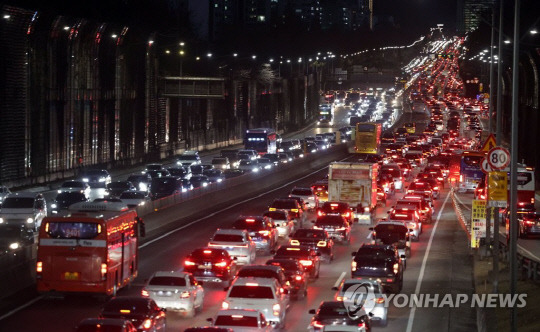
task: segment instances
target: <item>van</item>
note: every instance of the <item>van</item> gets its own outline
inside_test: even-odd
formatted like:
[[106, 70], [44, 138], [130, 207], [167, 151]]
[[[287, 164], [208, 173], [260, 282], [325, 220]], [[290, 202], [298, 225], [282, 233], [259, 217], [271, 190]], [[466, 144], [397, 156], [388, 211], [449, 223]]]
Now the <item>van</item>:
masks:
[[0, 224], [10, 224], [24, 226], [30, 229], [37, 230], [40, 226], [43, 218], [47, 216], [47, 206], [46, 201], [42, 194], [31, 192], [19, 192], [9, 194], [5, 197], [0, 208]]

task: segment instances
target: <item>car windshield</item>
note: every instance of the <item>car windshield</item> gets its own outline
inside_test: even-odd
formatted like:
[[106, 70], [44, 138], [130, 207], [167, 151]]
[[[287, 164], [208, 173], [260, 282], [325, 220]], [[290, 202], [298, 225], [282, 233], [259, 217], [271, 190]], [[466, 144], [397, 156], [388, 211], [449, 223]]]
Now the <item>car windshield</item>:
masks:
[[311, 190], [312, 189], [300, 189], [296, 188], [298, 189], [294, 189], [291, 191], [291, 195], [306, 196], [312, 195], [313, 194]]
[[245, 218], [247, 219], [242, 219], [236, 220], [233, 224], [233, 228], [238, 229], [245, 229], [251, 231], [256, 231], [264, 228], [264, 224], [262, 220], [258, 220], [253, 218]]
[[393, 250], [387, 249], [376, 248], [372, 248], [366, 247], [368, 248], [360, 248], [357, 253], [355, 257], [358, 259], [388, 259], [394, 257], [395, 254]]
[[226, 164], [227, 162], [228, 161], [224, 158], [215, 158], [212, 160], [212, 164]]
[[300, 229], [295, 232], [293, 237], [296, 238], [302, 238], [321, 239], [325, 239], [326, 237], [324, 232], [323, 231], [319, 231], [308, 229]]
[[383, 244], [387, 244], [389, 245], [397, 242], [401, 240], [406, 240], [407, 228], [403, 226], [391, 225], [377, 225], [375, 229], [377, 239], [381, 241]]
[[228, 252], [222, 249], [212, 249], [204, 248], [202, 249], [198, 249], [192, 252], [191, 257], [195, 259], [221, 259], [229, 257]]
[[145, 197], [146, 196], [142, 193], [134, 192], [125, 192], [120, 195], [120, 199], [144, 199]]
[[398, 168], [384, 168], [381, 170], [381, 174], [386, 174], [391, 176], [394, 178], [399, 178], [401, 174], [400, 173], [400, 169]]
[[198, 158], [196, 155], [182, 155], [178, 157], [178, 160], [195, 161], [199, 159]]
[[380, 294], [381, 292], [379, 286], [365, 281], [360, 280], [356, 280], [352, 281], [352, 280], [348, 282], [344, 282], [344, 283], [341, 290], [339, 291], [342, 293], [346, 292], [350, 287], [360, 284], [366, 286], [364, 287], [359, 287], [355, 290], [355, 294], [356, 292], [365, 293], [371, 293]]
[[13, 208], [18, 209], [30, 209], [34, 207], [34, 198], [28, 197], [7, 197], [2, 203], [2, 208], [5, 209]]
[[133, 182], [131, 183], [135, 182], [146, 181], [149, 179], [145, 176], [141, 175], [133, 175], [128, 177], [128, 181]]
[[296, 247], [280, 247], [277, 251], [275, 256], [278, 257], [284, 257], [301, 258], [305, 258], [305, 257], [309, 256], [309, 252], [306, 250]]
[[120, 297], [111, 300], [104, 305], [103, 309], [103, 313], [118, 314], [123, 313], [121, 314], [136, 315], [143, 315], [147, 313], [149, 309], [149, 305], [147, 299], [143, 298], [128, 298], [124, 299]]
[[287, 213], [283, 211], [270, 211], [264, 213], [263, 216], [276, 220], [286, 220], [287, 218]]
[[215, 234], [213, 238], [213, 241], [222, 242], [242, 242], [245, 240], [244, 239], [242, 235], [230, 234]]
[[101, 170], [88, 170], [83, 173], [83, 176], [99, 176], [106, 177], [108, 175], [107, 171]]
[[123, 332], [126, 330], [120, 325], [107, 325], [100, 322], [101, 323], [96, 323], [80, 325], [81, 326], [77, 327], [76, 332]]
[[322, 225], [329, 226], [341, 226], [345, 223], [344, 222], [343, 218], [339, 216], [324, 216], [326, 217], [318, 218], [316, 221], [315, 225], [322, 226]]
[[272, 208], [281, 209], [295, 209], [297, 208], [296, 201], [291, 199], [291, 200], [275, 200], [271, 206]]
[[242, 160], [240, 163], [241, 166], [247, 166], [251, 165], [251, 161], [249, 160]]
[[48, 235], [52, 238], [61, 239], [92, 239], [96, 237], [101, 233], [102, 229], [101, 225], [96, 223], [76, 222], [49, 222], [46, 227], [46, 231]]
[[238, 298], [261, 299], [274, 299], [274, 294], [271, 287], [259, 286], [253, 285], [255, 286], [248, 285], [244, 286], [239, 285], [233, 286], [230, 292], [228, 297], [233, 298]]
[[286, 272], [295, 272], [301, 270], [298, 265], [297, 260], [287, 259], [285, 260], [271, 260], [266, 263], [268, 265], [279, 266]]
[[320, 317], [341, 317], [348, 318], [348, 314], [347, 309], [343, 306], [325, 306], [323, 305], [319, 310], [317, 314], [319, 318]]
[[156, 286], [176, 286], [181, 287], [186, 286], [186, 282], [185, 278], [181, 277], [165, 276], [156, 276], [149, 280], [149, 285]]
[[130, 184], [127, 182], [113, 182], [107, 185], [108, 188], [117, 188], [119, 189], [130, 188]]
[[81, 187], [85, 187], [84, 182], [76, 181], [67, 181], [69, 182], [65, 182], [60, 186], [64, 188]]
[[218, 315], [214, 323], [215, 326], [231, 326], [254, 327], [258, 327], [258, 321], [257, 317], [253, 316], [233, 315], [225, 315], [227, 316]]
[[84, 201], [86, 200], [86, 196], [82, 193], [78, 192], [73, 192], [75, 193], [59, 193], [56, 197], [56, 201]]
[[237, 274], [237, 277], [245, 277], [266, 278], [275, 278], [276, 276], [275, 272], [267, 269], [246, 268], [242, 268]]

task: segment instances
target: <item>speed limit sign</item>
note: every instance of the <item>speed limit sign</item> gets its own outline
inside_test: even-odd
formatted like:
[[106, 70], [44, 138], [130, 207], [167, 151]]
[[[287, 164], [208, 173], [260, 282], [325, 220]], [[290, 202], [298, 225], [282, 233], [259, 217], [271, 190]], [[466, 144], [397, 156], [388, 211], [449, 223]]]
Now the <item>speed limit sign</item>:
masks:
[[488, 152], [487, 157], [489, 165], [495, 170], [500, 170], [504, 169], [508, 167], [510, 163], [510, 154], [508, 150], [502, 147], [494, 147]]
[[487, 174], [488, 173], [492, 171], [493, 171], [492, 167], [490, 166], [488, 162], [487, 157], [482, 158], [481, 167], [482, 172]]

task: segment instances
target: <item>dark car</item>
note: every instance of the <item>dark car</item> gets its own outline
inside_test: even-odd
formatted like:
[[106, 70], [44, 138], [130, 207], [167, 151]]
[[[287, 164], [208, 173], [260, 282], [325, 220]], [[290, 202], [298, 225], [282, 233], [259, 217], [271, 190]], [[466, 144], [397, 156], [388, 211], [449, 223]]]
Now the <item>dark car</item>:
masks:
[[166, 319], [165, 310], [158, 307], [154, 300], [149, 298], [126, 296], [124, 297], [114, 297], [105, 304], [100, 315], [100, 318], [109, 318], [130, 320], [137, 329], [137, 331], [151, 332], [164, 331], [166, 327]]
[[317, 217], [332, 216], [340, 216], [344, 218], [347, 222], [351, 223], [354, 219], [353, 212], [348, 203], [342, 202], [337, 202], [327, 201], [322, 204], [317, 210]]
[[350, 237], [351, 225], [343, 216], [339, 215], [323, 215], [325, 216], [318, 217], [314, 223], [314, 229], [321, 229], [326, 231], [331, 238], [337, 239], [342, 242], [346, 243], [350, 243]]
[[[517, 218], [518, 222], [518, 226], [517, 228], [519, 238], [526, 238], [530, 236], [540, 236], [540, 214], [536, 212], [522, 212], [518, 210]], [[509, 213], [506, 213], [506, 219], [505, 217], [506, 225], [506, 229], [507, 237], [509, 237], [508, 234], [510, 234], [509, 229], [510, 221], [510, 217]]]
[[245, 174], [245, 172], [244, 170], [236, 169], [228, 169], [223, 172], [223, 176], [227, 179], [237, 177]]
[[344, 328], [343, 331], [352, 331], [351, 327], [355, 327], [355, 331], [362, 331], [371, 332], [371, 321], [369, 317], [362, 308], [356, 314], [360, 317], [351, 317], [351, 313], [346, 306], [344, 301], [323, 301], [317, 310], [313, 309], [308, 312], [315, 315], [311, 321], [310, 326], [315, 331], [326, 331], [325, 326], [349, 326], [349, 328]]
[[52, 213], [57, 213], [62, 210], [67, 210], [69, 206], [75, 203], [87, 201], [87, 197], [84, 193], [76, 192], [62, 192], [57, 195], [55, 199], [51, 204], [51, 209]]
[[109, 183], [106, 187], [106, 191], [107, 195], [106, 196], [113, 198], [118, 198], [123, 192], [128, 191], [135, 191], [137, 190], [133, 184], [131, 182], [127, 181], [116, 181]]
[[129, 181], [137, 188], [141, 191], [148, 191], [148, 189], [151, 183], [152, 179], [153, 178], [149, 175], [151, 174], [144, 173], [142, 174], [133, 174], [128, 177], [127, 181]]
[[299, 229], [289, 236], [289, 244], [292, 245], [302, 246], [306, 246], [310, 247], [314, 249], [324, 257], [329, 262], [333, 261], [334, 255], [333, 249], [334, 245], [334, 241], [328, 234], [325, 230], [317, 229], [313, 229], [303, 228]]
[[203, 327], [193, 327], [185, 329], [184, 332], [233, 332], [235, 331], [229, 328], [215, 327], [209, 326], [205, 326]]
[[191, 176], [190, 168], [188, 167], [170, 167], [172, 168], [167, 168], [171, 176], [187, 179], [189, 179]]
[[308, 291], [307, 282], [307, 276], [302, 265], [296, 260], [290, 259], [271, 259], [266, 262], [266, 265], [278, 266], [282, 268], [287, 282], [289, 283], [289, 291], [291, 296], [297, 299], [307, 296], [307, 289]]
[[397, 248], [391, 245], [371, 244], [363, 244], [357, 251], [352, 253], [353, 259], [351, 266], [351, 278], [374, 279], [379, 279], [382, 286], [385, 291], [391, 291], [398, 294], [401, 290], [403, 285], [403, 268], [402, 259], [406, 256], [400, 257]]
[[32, 229], [19, 225], [6, 225], [0, 224], [0, 255], [9, 252], [19, 249], [23, 247], [34, 243], [34, 233]]
[[269, 252], [276, 246], [278, 238], [277, 230], [270, 219], [262, 216], [241, 216], [233, 223], [232, 228], [237, 229], [244, 229], [248, 231], [249, 235], [255, 244], [257, 249]]
[[182, 184], [180, 178], [168, 176], [169, 177], [155, 178], [153, 179], [151, 184], [150, 191], [150, 196], [153, 200], [180, 193], [182, 190]]
[[303, 221], [303, 212], [302, 208], [297, 200], [293, 198], [287, 198], [285, 199], [275, 199], [269, 207], [269, 211], [284, 210], [291, 214], [294, 218], [301, 222]]
[[316, 252], [315, 250], [309, 247], [305, 246], [298, 246], [282, 245], [275, 253], [273, 259], [292, 259], [296, 260], [303, 266], [304, 270], [310, 277], [315, 278], [319, 278], [320, 264], [320, 258], [321, 254]]
[[198, 281], [219, 282], [224, 283], [226, 287], [230, 286], [230, 283], [236, 275], [237, 269], [236, 258], [229, 255], [228, 251], [223, 249], [211, 248], [201, 248], [193, 251], [184, 261], [184, 271], [191, 273]]
[[193, 188], [205, 187], [209, 185], [211, 183], [210, 182], [209, 178], [205, 175], [200, 174], [196, 174], [191, 177], [190, 182], [193, 186]]
[[132, 324], [130, 320], [125, 319], [103, 318], [86, 318], [81, 321], [76, 328], [74, 332], [136, 332], [137, 328]]
[[157, 178], [161, 178], [170, 176], [170, 174], [167, 170], [163, 169], [159, 170], [152, 170], [146, 171], [146, 174], [151, 175], [149, 176], [153, 179]]
[[211, 183], [217, 183], [222, 182], [225, 178], [223, 174], [222, 170], [218, 169], [207, 169], [203, 171], [203, 175], [206, 175]]

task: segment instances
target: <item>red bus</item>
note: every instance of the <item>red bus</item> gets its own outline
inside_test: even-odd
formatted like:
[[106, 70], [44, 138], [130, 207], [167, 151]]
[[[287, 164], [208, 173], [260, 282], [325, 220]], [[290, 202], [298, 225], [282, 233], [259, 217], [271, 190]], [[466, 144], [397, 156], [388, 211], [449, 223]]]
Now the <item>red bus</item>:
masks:
[[138, 236], [144, 236], [144, 224], [134, 210], [110, 211], [105, 204], [90, 203], [91, 207], [86, 207], [85, 211], [93, 212], [70, 212], [63, 216], [51, 216], [44, 219], [40, 228], [36, 270], [37, 274], [37, 288], [39, 292], [82, 293], [95, 293], [109, 295], [116, 295], [117, 290], [131, 283], [137, 277], [138, 259]]

